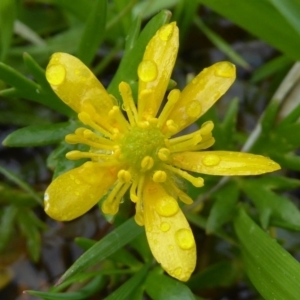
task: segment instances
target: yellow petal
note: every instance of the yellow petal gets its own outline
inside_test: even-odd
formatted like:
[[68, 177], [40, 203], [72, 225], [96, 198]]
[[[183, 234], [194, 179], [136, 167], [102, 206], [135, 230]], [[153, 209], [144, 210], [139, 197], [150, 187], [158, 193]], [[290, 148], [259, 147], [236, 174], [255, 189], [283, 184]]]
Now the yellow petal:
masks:
[[46, 70], [46, 76], [47, 80], [58, 97], [70, 107], [78, 113], [86, 110], [86, 107], [92, 106], [103, 120], [103, 122], [108, 121], [108, 113], [112, 108], [115, 103], [113, 101], [103, 86], [93, 74], [88, 67], [83, 64], [78, 58], [66, 53], [56, 53], [52, 55]]
[[196, 249], [194, 237], [189, 225], [184, 215], [180, 209], [177, 202], [174, 198], [167, 194], [161, 185], [149, 180], [147, 181], [143, 191], [144, 218], [146, 233], [149, 245], [154, 257], [170, 275], [182, 281], [187, 281], [194, 270], [196, 261]]
[[[180, 131], [194, 122], [208, 110], [229, 88], [235, 79], [235, 66], [229, 62], [223, 61], [225, 62], [219, 62], [205, 69], [196, 76], [184, 89], [181, 94], [180, 98], [172, 110], [167, 120], [173, 120], [178, 127], [176, 132], [174, 134]], [[164, 131], [168, 130], [165, 126]]]
[[146, 48], [143, 59], [138, 68], [139, 86], [139, 95], [138, 99], [139, 115], [140, 119], [146, 119], [150, 117], [155, 117], [160, 106], [166, 91], [176, 59], [179, 45], [179, 40], [178, 38], [179, 34], [175, 21], [160, 28], [154, 36], [149, 42]]
[[202, 151], [200, 152], [187, 152], [177, 153], [172, 155], [172, 164], [175, 166], [186, 170], [204, 174], [228, 176], [239, 175], [256, 175], [275, 171], [280, 169], [280, 166], [275, 162], [268, 158], [263, 156], [239, 152], [219, 151]]
[[100, 164], [92, 162], [87, 162], [79, 167], [71, 170], [61, 175], [54, 180], [47, 189], [45, 193], [44, 204], [46, 213], [52, 218], [61, 221], [69, 221], [82, 215], [95, 205], [107, 191], [116, 180], [117, 176], [117, 171], [112, 168], [103, 168]]

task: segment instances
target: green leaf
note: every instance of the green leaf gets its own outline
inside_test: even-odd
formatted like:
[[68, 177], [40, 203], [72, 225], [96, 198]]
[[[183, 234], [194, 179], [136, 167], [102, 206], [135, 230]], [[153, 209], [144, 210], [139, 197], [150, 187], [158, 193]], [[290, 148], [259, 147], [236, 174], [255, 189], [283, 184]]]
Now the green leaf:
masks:
[[194, 19], [194, 23], [204, 34], [211, 42], [231, 60], [236, 64], [246, 69], [250, 69], [250, 65], [236, 52], [233, 49], [224, 39], [204, 24], [200, 18], [201, 17], [195, 17]]
[[70, 116], [74, 115], [74, 113], [71, 108], [67, 106], [64, 102], [60, 100], [56, 94], [53, 91], [45, 77], [45, 71], [27, 52], [23, 53], [23, 60], [26, 66], [31, 73], [35, 78], [36, 80], [40, 85], [40, 98], [39, 103], [43, 104], [54, 109], [59, 112], [65, 115]]
[[87, 65], [90, 65], [104, 37], [105, 31], [106, 20], [107, 6], [107, 0], [96, 0], [93, 4], [93, 6], [87, 19], [84, 30], [79, 43], [77, 52], [77, 56], [81, 61]]
[[209, 266], [204, 270], [192, 276], [192, 278], [188, 281], [187, 285], [193, 290], [209, 289], [216, 287], [225, 287], [229, 286], [233, 284], [237, 277], [237, 269], [232, 262], [226, 261], [221, 261]]
[[69, 133], [73, 132], [78, 126], [78, 123], [73, 121], [58, 123], [54, 124], [40, 125], [34, 125], [22, 128], [15, 131], [8, 135], [3, 141], [3, 145], [9, 147], [22, 147], [43, 146], [58, 143], [64, 140], [65, 136]]
[[172, 278], [154, 271], [152, 271], [147, 278], [145, 284], [146, 291], [149, 296], [154, 300], [195, 300], [194, 296], [190, 289], [183, 283], [176, 280]]
[[299, 283], [300, 273], [300, 266], [298, 262], [273, 239], [269, 236], [247, 215], [243, 209], [241, 209], [238, 214], [234, 222], [235, 231], [240, 241], [247, 274], [253, 284], [262, 296], [267, 300], [281, 299], [298, 300], [300, 293], [300, 287]]
[[285, 0], [284, 2], [281, 0], [268, 0], [286, 20], [297, 32], [298, 34], [298, 39], [300, 36], [300, 2], [296, 0]]
[[86, 151], [88, 151], [88, 146], [80, 144], [76, 145], [72, 145], [67, 143], [63, 140], [55, 150], [51, 152], [47, 159], [47, 165], [49, 169], [54, 170], [53, 179], [67, 171], [72, 169], [78, 167], [88, 160], [87, 159], [71, 160], [67, 159], [66, 157], [66, 153], [73, 150]]
[[8, 206], [7, 206], [2, 209], [2, 213], [0, 214], [1, 218], [0, 223], [0, 252], [5, 249], [6, 246], [12, 236], [14, 232], [14, 225], [18, 209], [16, 206], [12, 205]]
[[137, 81], [137, 70], [138, 66], [142, 59], [144, 52], [145, 48], [149, 41], [154, 35], [159, 28], [163, 25], [167, 23], [170, 18], [171, 13], [167, 11], [162, 11], [150, 20], [142, 31], [133, 47], [129, 49], [125, 52], [121, 62], [117, 71], [107, 90], [116, 97], [119, 98], [118, 86], [121, 81], [125, 81], [131, 84]]
[[[119, 250], [114, 253], [110, 255], [110, 259], [111, 259], [117, 262], [133, 268], [138, 268], [141, 266], [141, 262], [132, 254], [128, 251], [126, 249], [120, 248]], [[85, 238], [79, 238], [75, 239], [76, 244], [82, 248], [82, 249], [87, 250], [97, 243], [97, 241]]]
[[9, 50], [13, 34], [14, 23], [16, 15], [16, 1], [8, 0], [1, 0], [0, 3], [0, 57], [0, 61], [4, 60]]
[[110, 295], [109, 296], [104, 299], [106, 300], [124, 300], [129, 299], [128, 297], [141, 285], [145, 278], [149, 269], [151, 262], [142, 267], [139, 271], [122, 285]]
[[8, 179], [13, 182], [22, 189], [28, 193], [37, 203], [41, 205], [43, 204], [43, 200], [41, 198], [36, 192], [35, 190], [34, 190], [25, 182], [16, 175], [10, 171], [6, 169], [0, 165], [0, 173], [2, 174]]
[[31, 211], [25, 210], [20, 210], [18, 213], [18, 224], [22, 232], [26, 237], [27, 243], [27, 248], [29, 252], [31, 259], [36, 262], [40, 258], [41, 239], [39, 231], [35, 225]]
[[241, 186], [243, 190], [255, 205], [260, 213], [260, 219], [262, 226], [264, 229], [268, 228], [270, 220], [274, 226], [276, 225], [293, 230], [300, 230], [300, 212], [296, 206], [288, 199], [273, 192], [263, 185], [258, 181], [254, 179], [252, 180], [243, 180]]
[[253, 73], [250, 81], [253, 83], [256, 83], [267, 78], [267, 77], [277, 73], [281, 70], [288, 67], [292, 65], [293, 61], [289, 58], [283, 55], [278, 57], [277, 57], [267, 62], [260, 67], [256, 69]]
[[255, 181], [262, 186], [268, 189], [277, 190], [286, 190], [295, 189], [300, 187], [300, 180], [283, 176], [275, 175], [277, 176], [263, 176], [259, 178], [256, 178]]
[[[282, 14], [277, 11], [271, 3], [267, 0], [235, 1], [237, 0], [199, 0], [199, 2], [209, 7], [213, 10], [224, 16], [251, 33], [257, 36], [271, 45], [284, 53], [289, 57], [295, 60], [300, 60], [300, 52], [297, 50], [300, 49], [300, 41], [298, 33], [290, 24]], [[295, 12], [300, 20], [299, 10]]]
[[274, 130], [274, 124], [280, 105], [279, 101], [277, 101], [274, 99], [275, 101], [271, 101], [265, 110], [261, 121], [262, 130], [264, 134], [268, 134], [271, 130]]
[[133, 218], [127, 221], [115, 229], [98, 242], [87, 251], [66, 271], [62, 277], [59, 282], [60, 283], [74, 275], [98, 263], [108, 257], [122, 247], [127, 244], [139, 235], [143, 231], [143, 227], [138, 226], [135, 222]]
[[229, 183], [218, 191], [214, 196], [216, 200], [213, 205], [208, 218], [206, 226], [206, 232], [209, 234], [219, 229], [223, 224], [227, 222], [232, 218], [234, 213], [236, 210], [236, 205], [238, 201], [239, 195], [239, 191], [238, 186], [234, 183]]
[[88, 299], [88, 297], [93, 295], [94, 294], [100, 289], [102, 285], [101, 284], [103, 280], [103, 277], [104, 276], [100, 275], [96, 277], [89, 283], [79, 291], [75, 292], [65, 292], [61, 293], [45, 292], [31, 291], [33, 290], [25, 291], [25, 292], [31, 295], [39, 297], [45, 300], [77, 300]]

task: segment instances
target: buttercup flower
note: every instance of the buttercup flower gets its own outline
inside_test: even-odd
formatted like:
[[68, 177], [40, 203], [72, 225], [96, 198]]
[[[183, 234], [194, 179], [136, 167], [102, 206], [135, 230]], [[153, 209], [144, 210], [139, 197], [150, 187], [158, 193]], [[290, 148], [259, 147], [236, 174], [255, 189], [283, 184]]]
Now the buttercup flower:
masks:
[[235, 66], [228, 62], [219, 62], [205, 69], [182, 90], [174, 89], [168, 94], [165, 106], [161, 107], [178, 51], [178, 28], [174, 22], [160, 28], [147, 46], [142, 60], [137, 71], [139, 83], [137, 105], [135, 104], [129, 83], [120, 82], [119, 89], [123, 101], [122, 110], [115, 98], [107, 93], [102, 85], [85, 65], [76, 58], [66, 53], [56, 53], [52, 56], [46, 71], [46, 77], [55, 93], [76, 112], [83, 125], [72, 134], [66, 135], [66, 141], [71, 144], [84, 144], [89, 146], [90, 150], [86, 152], [74, 151], [67, 153], [66, 157], [72, 160], [88, 158], [88, 162], [57, 177], [49, 186], [45, 194], [45, 210], [48, 215], [56, 220], [65, 221], [71, 220], [85, 213], [105, 195], [101, 210], [106, 214], [115, 215], [118, 211], [121, 200], [127, 191], [136, 208], [135, 219], [138, 225], [145, 226], [147, 238], [154, 257], [171, 276], [183, 281], [188, 280], [195, 267], [196, 259], [196, 248], [194, 238], [189, 225], [178, 204], [178, 199], [187, 204], [192, 204], [192, 200], [177, 184], [181, 177], [197, 187], [203, 187], [203, 178], [194, 176], [186, 171], [203, 174], [218, 175], [256, 175], [280, 169], [279, 165], [268, 158], [262, 156], [244, 153], [223, 151], [202, 151], [213, 145], [214, 141], [212, 135], [213, 125], [212, 121], [205, 122], [197, 131], [178, 137], [172, 137], [191, 124], [204, 114], [228, 89], [235, 79]]

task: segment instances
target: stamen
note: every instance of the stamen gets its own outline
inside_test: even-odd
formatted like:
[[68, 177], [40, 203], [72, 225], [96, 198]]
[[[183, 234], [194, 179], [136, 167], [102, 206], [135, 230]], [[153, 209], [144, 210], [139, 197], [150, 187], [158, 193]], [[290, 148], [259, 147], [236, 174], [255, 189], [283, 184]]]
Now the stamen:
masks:
[[139, 94], [138, 104], [139, 106], [138, 113], [138, 117], [139, 121], [146, 120], [147, 120], [152, 117], [153, 117], [153, 109], [151, 109], [151, 103], [153, 103], [154, 99], [154, 91], [151, 89], [144, 89], [146, 90], [142, 90]]
[[200, 141], [201, 143], [202, 138], [201, 134], [197, 133], [194, 133], [191, 137], [190, 139], [180, 142], [177, 143], [173, 145], [171, 145], [170, 150], [172, 153], [177, 152], [187, 151], [190, 150], [191, 147], [196, 146]]
[[[109, 139], [101, 137], [96, 134], [92, 131], [88, 129], [86, 129], [81, 133], [82, 135], [82, 136], [94, 142], [96, 142], [100, 144], [115, 145], [115, 143]], [[77, 134], [76, 130], [75, 133]]]
[[180, 95], [180, 90], [176, 89], [173, 89], [169, 94], [167, 98], [168, 100], [163, 109], [158, 119], [158, 128], [161, 128], [164, 124], [168, 117], [171, 111], [179, 99]]
[[102, 210], [105, 214], [114, 215], [118, 212], [121, 199], [124, 195], [128, 189], [131, 184], [131, 183], [124, 183], [119, 181], [114, 187], [110, 194], [108, 196], [104, 201], [101, 208], [102, 208]]
[[144, 186], [145, 176], [146, 175], [142, 174], [139, 177], [139, 179], [137, 188], [137, 192], [138, 202], [141, 202], [141, 207], [141, 211], [143, 211], [142, 201], [143, 197], [142, 199], [143, 194], [142, 196]]
[[113, 145], [103, 144], [99, 144], [101, 143], [91, 141], [88, 139], [80, 136], [76, 134], [69, 134], [65, 136], [65, 141], [70, 144], [85, 144], [89, 146], [97, 149], [110, 150], [112, 151], [113, 149]]
[[164, 164], [165, 168], [178, 175], [192, 183], [195, 187], [201, 187], [204, 185], [204, 181], [203, 178], [199, 177], [197, 178], [191, 175], [185, 171], [182, 170], [166, 164]]
[[150, 124], [148, 121], [139, 121], [137, 124], [138, 127], [142, 129], [146, 129], [149, 128]]
[[186, 193], [185, 193], [180, 189], [178, 187], [172, 180], [169, 180], [168, 183], [171, 187], [171, 189], [179, 198], [182, 202], [189, 205], [193, 203], [192, 197], [191, 199]]
[[130, 189], [130, 198], [132, 202], [136, 203], [139, 199], [137, 195], [137, 189], [139, 181], [138, 179], [134, 179]]
[[89, 126], [95, 130], [101, 133], [105, 136], [111, 138], [112, 136], [110, 132], [109, 132], [101, 126], [98, 125], [91, 117], [88, 113], [84, 112], [80, 112], [78, 115], [79, 120], [84, 124]]
[[166, 172], [159, 170], [157, 172], [156, 170], [152, 178], [154, 182], [158, 183], [162, 183], [166, 181], [167, 177], [167, 176]]
[[165, 148], [161, 148], [160, 150], [159, 148], [158, 155], [157, 153], [159, 159], [162, 161], [167, 161], [169, 159], [170, 151], [169, 149]]
[[[84, 102], [82, 106], [82, 112], [85, 112], [95, 124], [103, 128], [104, 130], [109, 132], [109, 133], [113, 132], [114, 127], [112, 125], [113, 123], [111, 119], [108, 115], [102, 116], [99, 115], [95, 109], [95, 107], [89, 103], [88, 102], [86, 103]], [[115, 102], [117, 101], [112, 101]]]
[[144, 218], [142, 206], [142, 199], [140, 199], [136, 204], [136, 213], [134, 217], [136, 223], [140, 226], [144, 226]]
[[138, 116], [135, 104], [132, 96], [132, 92], [129, 84], [125, 82], [121, 82], [119, 85], [119, 91], [120, 91], [123, 102], [129, 121], [131, 125], [132, 126], [136, 124], [138, 117]]
[[206, 149], [210, 147], [215, 143], [215, 139], [212, 137], [210, 137], [210, 138], [203, 142], [202, 142], [199, 144], [192, 147], [189, 147], [188, 151], [194, 151]]
[[145, 156], [142, 160], [141, 165], [142, 171], [146, 171], [150, 170], [153, 166], [154, 165], [154, 161], [152, 157], [148, 156]]
[[119, 171], [118, 174], [118, 178], [121, 182], [128, 183], [130, 182], [132, 177], [131, 176], [130, 172], [126, 170], [123, 169]]
[[111, 158], [111, 155], [107, 154], [102, 154], [90, 152], [83, 152], [76, 150], [74, 150], [67, 153], [66, 154], [66, 158], [70, 160], [76, 160], [84, 158], [94, 159], [92, 160], [100, 161], [107, 160]]
[[166, 135], [170, 135], [170, 136], [177, 132], [178, 130], [178, 125], [172, 120], [167, 120], [166, 124], [168, 131]]
[[116, 121], [124, 131], [128, 131], [129, 127], [130, 129], [130, 124], [128, 122], [125, 118], [120, 109], [119, 106], [113, 106], [113, 108], [109, 111], [108, 115], [112, 118], [114, 118]]

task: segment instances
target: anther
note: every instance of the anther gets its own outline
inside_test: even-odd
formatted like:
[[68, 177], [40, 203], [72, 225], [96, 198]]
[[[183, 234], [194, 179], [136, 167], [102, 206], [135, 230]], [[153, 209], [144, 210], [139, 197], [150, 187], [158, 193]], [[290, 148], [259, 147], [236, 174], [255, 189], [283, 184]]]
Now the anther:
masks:
[[125, 183], [129, 183], [130, 182], [132, 177], [131, 176], [130, 172], [126, 170], [123, 169], [119, 171], [118, 174], [118, 179], [123, 182]]
[[154, 162], [153, 158], [149, 156], [145, 156], [142, 160], [141, 165], [142, 171], [146, 171], [151, 169], [153, 167], [154, 163]]
[[162, 161], [167, 161], [169, 159], [170, 151], [169, 149], [165, 148], [161, 148], [160, 150], [159, 148], [158, 155], [157, 153], [159, 159]]
[[178, 130], [178, 125], [172, 120], [167, 120], [166, 125], [168, 129], [168, 130], [171, 135], [177, 132]]
[[178, 175], [192, 183], [195, 187], [201, 187], [204, 185], [204, 181], [203, 178], [199, 177], [195, 177], [191, 175], [185, 171], [182, 170], [169, 165], [165, 164], [165, 168]]
[[157, 172], [156, 170], [152, 178], [154, 182], [158, 183], [162, 183], [166, 181], [167, 177], [167, 176], [166, 172], [159, 170]]
[[161, 113], [158, 120], [158, 126], [160, 129], [167, 119], [171, 111], [179, 99], [180, 95], [180, 91], [177, 89], [173, 89], [169, 94], [167, 98], [168, 100]]
[[89, 114], [83, 111], [84, 112], [80, 112], [78, 115], [79, 120], [84, 124], [89, 126], [99, 132], [100, 132], [107, 137], [111, 137], [111, 134], [105, 129], [101, 126], [100, 126], [94, 122]]

